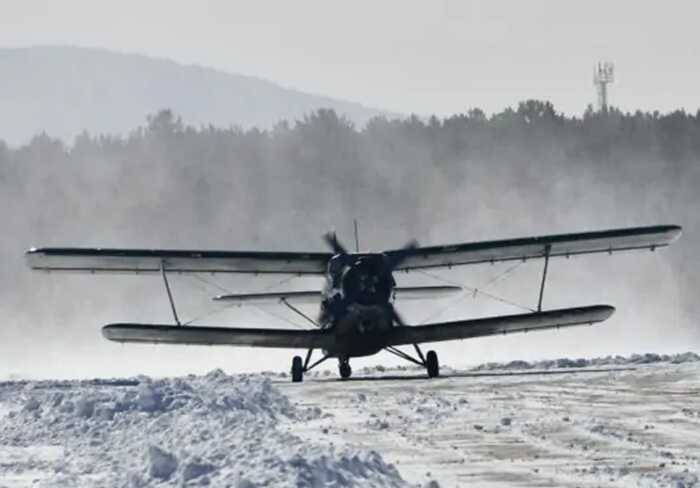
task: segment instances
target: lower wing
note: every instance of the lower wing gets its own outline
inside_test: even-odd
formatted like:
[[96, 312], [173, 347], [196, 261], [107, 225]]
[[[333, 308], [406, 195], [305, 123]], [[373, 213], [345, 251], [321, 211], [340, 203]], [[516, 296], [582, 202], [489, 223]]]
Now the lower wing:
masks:
[[[310, 349], [333, 349], [337, 347], [335, 334], [332, 329], [322, 329], [302, 330], [156, 325], [124, 323], [106, 325], [102, 330], [105, 339], [118, 342], [180, 344], [197, 345], [232, 345], [277, 348]], [[387, 345], [401, 345], [471, 338], [499, 334], [590, 324], [603, 321], [610, 317], [614, 311], [613, 307], [605, 305], [592, 306], [548, 311], [415, 326], [398, 326], [393, 328], [385, 338]]]
[[156, 325], [124, 323], [106, 325], [102, 330], [103, 336], [108, 340], [125, 343], [154, 343], [200, 345], [232, 345], [277, 348], [311, 349], [322, 348], [331, 348], [334, 344], [334, 336], [325, 330], [301, 330], [215, 327], [185, 326]]
[[414, 326], [402, 326], [393, 328], [389, 334], [388, 343], [393, 346], [472, 338], [500, 334], [529, 331], [590, 324], [601, 322], [609, 318], [615, 311], [614, 307], [606, 305], [594, 305], [585, 307], [562, 309], [540, 312], [492, 317]]

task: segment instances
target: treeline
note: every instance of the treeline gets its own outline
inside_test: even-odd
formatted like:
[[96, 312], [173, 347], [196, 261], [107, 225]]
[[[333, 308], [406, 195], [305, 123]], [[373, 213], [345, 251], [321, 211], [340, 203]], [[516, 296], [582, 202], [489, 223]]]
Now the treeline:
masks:
[[[0, 143], [0, 214], [6, 234], [2, 247], [3, 257], [11, 264], [28, 244], [62, 244], [240, 248], [255, 246], [270, 249], [322, 249], [318, 236], [329, 227], [348, 230], [355, 216], [362, 220], [366, 246], [396, 246], [415, 236], [426, 242], [475, 240], [535, 233], [657, 223], [681, 223], [686, 229], [682, 251], [674, 255], [688, 292], [684, 311], [692, 317], [697, 307], [692, 294], [700, 289], [700, 266], [691, 251], [700, 240], [696, 232], [700, 151], [700, 113], [595, 112], [589, 108], [580, 118], [560, 115], [550, 103], [530, 100], [491, 116], [476, 108], [447, 118], [374, 119], [361, 129], [329, 110], [320, 110], [294, 122], [282, 122], [269, 131], [189, 126], [167, 109], [148, 117], [147, 124], [124, 137], [83, 133], [69, 146], [42, 133], [16, 149]], [[18, 265], [2, 266], [0, 281], [7, 297], [25, 279]]]

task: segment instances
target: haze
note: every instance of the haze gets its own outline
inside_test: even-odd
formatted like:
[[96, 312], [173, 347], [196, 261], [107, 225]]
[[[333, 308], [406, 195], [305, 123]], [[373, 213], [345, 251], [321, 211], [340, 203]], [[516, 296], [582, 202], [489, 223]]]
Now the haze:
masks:
[[105, 1], [73, 0], [58, 2], [32, 0], [3, 2], [0, 23], [0, 47], [58, 44], [97, 47], [169, 58], [179, 62], [200, 64], [231, 72], [260, 76], [293, 88], [354, 101], [395, 112], [446, 115], [478, 105], [489, 113], [526, 98], [548, 99], [564, 113], [581, 113], [587, 104], [595, 101], [591, 77], [593, 63], [602, 58], [616, 62], [618, 78], [611, 90], [613, 104], [624, 110], [668, 110], [682, 108], [693, 111], [700, 107], [697, 19], [700, 8], [693, 1], [647, 2], [624, 0], [613, 2], [485, 1], [419, 2], [415, 1], [295, 2], [241, 2]]
[[[653, 224], [683, 224], [685, 233], [677, 245], [660, 251], [553, 262], [545, 303], [547, 307], [610, 303], [619, 311], [605, 326], [437, 345], [444, 363], [459, 366], [484, 361], [647, 352], [672, 353], [700, 347], [697, 324], [699, 283], [697, 189], [700, 185], [700, 97], [695, 4], [621, 2], [406, 2], [300, 3], [27, 1], [1, 5], [0, 48], [51, 45], [95, 47], [95, 66], [83, 77], [77, 63], [55, 61], [64, 70], [31, 72], [25, 76], [13, 68], [0, 69], [0, 107], [7, 129], [0, 128], [0, 306], [5, 322], [0, 329], [1, 376], [83, 376], [117, 374], [182, 374], [222, 367], [231, 371], [288, 370], [293, 352], [227, 348], [123, 347], [103, 340], [98, 327], [114, 321], [165, 322], [171, 316], [158, 278], [48, 275], [28, 271], [21, 254], [32, 245], [292, 250], [325, 250], [319, 235], [335, 226], [344, 241], [352, 242], [352, 218], [359, 218], [362, 250], [393, 249], [416, 237], [424, 245]], [[367, 126], [328, 109], [257, 129], [257, 120], [236, 129], [219, 92], [250, 103], [258, 116], [263, 98], [281, 112], [290, 96], [231, 90], [226, 79], [215, 92], [209, 78], [171, 63], [147, 83], [124, 73], [145, 73], [152, 61], [117, 55], [128, 69], [109, 71], [103, 49], [140, 54], [264, 78], [295, 89], [401, 114], [439, 115], [447, 118], [376, 119]], [[454, 302], [401, 307], [407, 318], [415, 323], [514, 312], [467, 295]], [[591, 68], [600, 58], [615, 61], [618, 77], [611, 89], [611, 103], [623, 111], [582, 113], [595, 100]], [[541, 266], [530, 262], [492, 291], [521, 303], [534, 304]], [[175, 295], [190, 319], [211, 310], [213, 290], [174, 276]], [[213, 325], [281, 326], [274, 316], [255, 310], [236, 309], [210, 319]], [[468, 268], [439, 276], [475, 287], [485, 286], [505, 268]], [[262, 291], [275, 281], [232, 278], [221, 282], [234, 291]], [[110, 103], [127, 109], [127, 101], [137, 105], [117, 132], [109, 124], [118, 122]], [[13, 107], [2, 101], [12, 81], [28, 93], [26, 100], [12, 95]], [[64, 129], [88, 130], [75, 139], [47, 125], [55, 114]], [[356, 365], [398, 363], [384, 355], [352, 363]], [[28, 120], [35, 122], [30, 133], [8, 134]], [[182, 92], [165, 89], [162, 79], [179, 81]], [[154, 91], [175, 100], [164, 107]], [[159, 106], [141, 106], [137, 93]], [[34, 56], [28, 67], [47, 67]], [[202, 90], [215, 103], [202, 104]], [[31, 113], [27, 99], [43, 111]], [[490, 118], [471, 106], [499, 115]], [[191, 112], [175, 103], [191, 102]]]

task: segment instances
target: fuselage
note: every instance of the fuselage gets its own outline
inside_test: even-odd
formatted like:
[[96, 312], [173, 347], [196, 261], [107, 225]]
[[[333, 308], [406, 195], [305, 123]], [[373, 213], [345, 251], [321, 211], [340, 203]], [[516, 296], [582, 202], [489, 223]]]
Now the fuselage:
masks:
[[372, 355], [378, 352], [386, 346], [385, 336], [394, 325], [394, 314], [392, 300], [395, 283], [390, 264], [384, 254], [338, 254], [329, 261], [321, 306], [320, 324], [323, 329], [332, 329], [336, 338], [337, 347], [326, 351], [326, 354], [343, 358]]

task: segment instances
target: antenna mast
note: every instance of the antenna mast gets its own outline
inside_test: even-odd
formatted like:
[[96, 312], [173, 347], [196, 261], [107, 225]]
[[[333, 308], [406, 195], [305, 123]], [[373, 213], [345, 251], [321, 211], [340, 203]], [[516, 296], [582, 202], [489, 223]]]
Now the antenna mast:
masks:
[[593, 81], [597, 89], [598, 99], [598, 107], [600, 112], [607, 112], [608, 108], [607, 84], [614, 82], [614, 64], [611, 62], [599, 62], [594, 68], [594, 76]]
[[354, 219], [354, 228], [355, 244], [356, 252], [359, 253], [359, 237], [358, 224], [357, 219]]

